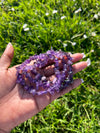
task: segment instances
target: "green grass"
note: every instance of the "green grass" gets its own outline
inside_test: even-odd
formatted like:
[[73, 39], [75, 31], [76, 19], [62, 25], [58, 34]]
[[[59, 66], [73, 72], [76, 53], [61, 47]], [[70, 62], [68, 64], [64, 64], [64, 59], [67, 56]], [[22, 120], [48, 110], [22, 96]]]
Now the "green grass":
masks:
[[[62, 50], [67, 52], [78, 53], [78, 52], [83, 53], [83, 51], [86, 55], [85, 61], [89, 57], [91, 60], [91, 66], [90, 66], [81, 72], [75, 75], [74, 78], [83, 78], [85, 82], [80, 86], [73, 90], [69, 93], [59, 98], [46, 107], [46, 108], [35, 116], [30, 119], [12, 130], [12, 133], [57, 133], [100, 133], [100, 1], [98, 0], [5, 0], [0, 2], [0, 56], [1, 56], [7, 44], [7, 43], [11, 42], [13, 44], [15, 51], [14, 60], [13, 58], [12, 66], [21, 63], [31, 55], [37, 54], [45, 52], [52, 47], [56, 50], [62, 49]], [[23, 26], [26, 23], [30, 31], [24, 31]], [[75, 14], [75, 11], [81, 7], [81, 12]], [[53, 10], [57, 10], [57, 13], [53, 14]], [[72, 46], [73, 42], [77, 42], [75, 46]], [[94, 17], [95, 14], [98, 14], [97, 18]], [[62, 16], [67, 16], [63, 19], [61, 19]], [[67, 44], [67, 47], [64, 47], [63, 44]], [[88, 38], [83, 38], [85, 34]], [[46, 15], [47, 12], [50, 15]], [[91, 52], [92, 49], [95, 52]]]

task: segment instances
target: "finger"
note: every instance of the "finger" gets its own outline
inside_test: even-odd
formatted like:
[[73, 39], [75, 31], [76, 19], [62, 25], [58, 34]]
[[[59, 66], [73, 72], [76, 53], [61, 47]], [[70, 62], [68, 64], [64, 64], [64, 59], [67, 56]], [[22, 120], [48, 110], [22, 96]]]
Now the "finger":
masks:
[[14, 49], [11, 43], [9, 43], [6, 48], [3, 54], [0, 59], [0, 69], [8, 69], [9, 65], [10, 66], [12, 59], [14, 55]]
[[55, 95], [49, 95], [51, 96], [50, 100], [51, 98], [51, 102], [61, 96], [64, 95], [64, 94], [69, 92], [73, 89], [77, 87], [83, 82], [82, 79], [76, 79], [72, 82], [74, 83], [70, 85], [65, 89], [62, 90], [58, 93], [53, 94]]
[[82, 70], [87, 67], [87, 61], [85, 61], [77, 63], [72, 66], [73, 70], [73, 74], [74, 74], [81, 71]]
[[72, 61], [74, 63], [82, 59], [82, 57], [83, 59], [85, 55], [83, 54], [85, 53], [77, 53], [70, 56], [73, 58]]
[[[45, 76], [48, 76], [46, 77], [53, 75], [54, 73], [54, 65], [50, 65], [50, 66], [45, 67], [47, 68], [42, 69]], [[83, 53], [77, 53], [72, 55], [71, 55], [73, 59], [73, 63], [74, 62], [78, 61], [82, 59], [84, 55]], [[63, 67], [61, 62], [59, 65], [59, 69], [60, 71]]]

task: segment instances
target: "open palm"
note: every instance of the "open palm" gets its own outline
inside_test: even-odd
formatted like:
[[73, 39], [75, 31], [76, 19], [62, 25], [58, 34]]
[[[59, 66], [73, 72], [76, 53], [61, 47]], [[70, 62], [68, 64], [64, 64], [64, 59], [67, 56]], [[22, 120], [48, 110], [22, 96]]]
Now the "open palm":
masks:
[[[78, 86], [82, 83], [81, 79], [75, 79], [72, 85], [63, 90], [59, 93], [55, 93], [52, 97], [49, 93], [41, 96], [34, 96], [33, 98], [32, 94], [28, 94], [20, 85], [16, 84], [16, 66], [9, 68], [12, 59], [14, 54], [14, 50], [11, 44], [9, 44], [5, 51], [0, 59], [0, 131], [6, 131], [8, 132], [13, 128], [19, 124], [30, 118], [36, 114], [44, 108], [49, 104], [55, 99], [68, 92], [74, 88]], [[74, 74], [78, 72], [87, 67], [87, 62], [80, 62], [73, 65], [73, 72]], [[44, 69], [45, 74], [47, 75], [52, 79], [54, 76], [53, 70], [53, 66], [48, 66], [48, 67]], [[78, 53], [72, 55], [73, 59], [73, 63], [78, 61], [82, 59], [83, 55], [83, 54]]]

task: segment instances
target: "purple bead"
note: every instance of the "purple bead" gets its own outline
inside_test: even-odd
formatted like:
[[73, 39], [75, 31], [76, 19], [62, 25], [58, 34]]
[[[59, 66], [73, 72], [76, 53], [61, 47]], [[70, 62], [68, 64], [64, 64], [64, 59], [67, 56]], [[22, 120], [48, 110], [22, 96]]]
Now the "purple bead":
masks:
[[38, 90], [37, 95], [42, 95], [47, 93], [47, 91], [39, 91]]
[[29, 89], [29, 86], [25, 85], [27, 86], [24, 86], [24, 89], [27, 90]]
[[29, 92], [33, 94], [33, 97], [36, 93], [36, 90], [35, 89], [31, 89]]
[[40, 80], [42, 76], [39, 72], [35, 77], [36, 80]]

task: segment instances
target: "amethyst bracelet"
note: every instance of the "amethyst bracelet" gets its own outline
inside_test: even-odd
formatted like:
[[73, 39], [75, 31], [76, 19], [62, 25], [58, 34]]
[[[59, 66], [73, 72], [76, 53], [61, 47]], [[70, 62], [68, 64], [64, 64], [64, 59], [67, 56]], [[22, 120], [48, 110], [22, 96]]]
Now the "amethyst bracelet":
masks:
[[[72, 59], [69, 54], [64, 52], [60, 50], [59, 51], [55, 51], [52, 49], [50, 50], [49, 50], [45, 53], [37, 55], [32, 56], [28, 59], [23, 62], [20, 66], [16, 67], [17, 71], [17, 80], [16, 82], [22, 86], [23, 86], [24, 89], [30, 93], [32, 93], [34, 95], [40, 95], [44, 94], [49, 93], [52, 95], [56, 92], [61, 92], [59, 91], [65, 88], [70, 84], [71, 84], [73, 80], [72, 63]], [[54, 64], [54, 70], [55, 78], [51, 81], [43, 74], [40, 73], [40, 69], [41, 70], [47, 66], [50, 65]], [[59, 64], [61, 63], [62, 65], [62, 70], [60, 70]]]

